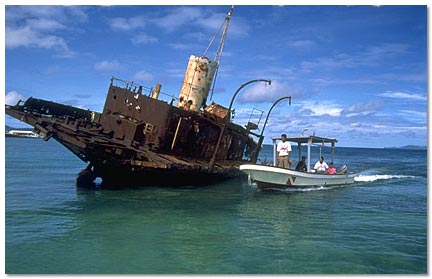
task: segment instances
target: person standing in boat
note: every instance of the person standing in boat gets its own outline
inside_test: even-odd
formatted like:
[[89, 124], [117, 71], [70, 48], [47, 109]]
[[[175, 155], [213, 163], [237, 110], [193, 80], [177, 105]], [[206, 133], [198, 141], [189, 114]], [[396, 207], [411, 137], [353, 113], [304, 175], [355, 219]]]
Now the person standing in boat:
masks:
[[317, 172], [326, 172], [328, 168], [329, 168], [327, 164], [324, 160], [324, 158], [325, 157], [321, 156], [319, 161], [315, 163], [314, 170]]
[[291, 146], [291, 145], [286, 139], [286, 134], [282, 134], [281, 136], [281, 140], [278, 144], [277, 146], [278, 162], [278, 167], [285, 168], [289, 168], [290, 166], [290, 152], [292, 151]]

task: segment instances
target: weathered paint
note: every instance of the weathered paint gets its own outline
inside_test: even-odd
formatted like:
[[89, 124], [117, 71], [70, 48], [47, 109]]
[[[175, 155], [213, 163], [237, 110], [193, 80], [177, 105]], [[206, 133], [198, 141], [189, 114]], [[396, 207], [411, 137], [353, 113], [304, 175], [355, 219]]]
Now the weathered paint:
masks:
[[[206, 173], [215, 180], [241, 174], [237, 166], [250, 161], [251, 151], [256, 151], [258, 147], [247, 129], [229, 121], [227, 109], [222, 106], [214, 104], [208, 111], [198, 112], [188, 111], [139, 93], [127, 86], [123, 87], [111, 84], [102, 113], [94, 112], [37, 99], [31, 98], [23, 104], [12, 106], [6, 106], [6, 113], [31, 125], [45, 134], [45, 139], [53, 138], [61, 143], [82, 160], [91, 164], [85, 173], [92, 172], [91, 176], [101, 177], [107, 185], [110, 181], [119, 184], [119, 178], [126, 184], [142, 182], [139, 178], [159, 174], [162, 182], [167, 174], [184, 178], [189, 174], [203, 180]], [[166, 182], [175, 182], [176, 178], [170, 178]], [[198, 179], [194, 182], [198, 184], [203, 182]], [[78, 181], [87, 181], [85, 178]]]
[[181, 89], [177, 106], [181, 108], [193, 111], [199, 111], [203, 105], [205, 105], [210, 88], [212, 84], [217, 67], [217, 63], [211, 61], [206, 57], [198, 57], [191, 54], [184, 78], [183, 84]]

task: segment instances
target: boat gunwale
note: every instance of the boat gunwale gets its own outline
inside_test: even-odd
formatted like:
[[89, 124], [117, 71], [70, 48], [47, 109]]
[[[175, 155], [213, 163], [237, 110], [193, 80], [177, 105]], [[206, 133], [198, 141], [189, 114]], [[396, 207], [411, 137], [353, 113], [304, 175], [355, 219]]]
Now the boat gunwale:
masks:
[[278, 167], [261, 165], [251, 164], [242, 164], [244, 165], [240, 165], [239, 169], [242, 171], [252, 170], [256, 171], [271, 172], [275, 172], [279, 174], [293, 175], [306, 177], [309, 178], [341, 178], [343, 177], [348, 178], [352, 178], [356, 176], [356, 174], [350, 173], [345, 173], [333, 174], [319, 173], [305, 172], [297, 171]]

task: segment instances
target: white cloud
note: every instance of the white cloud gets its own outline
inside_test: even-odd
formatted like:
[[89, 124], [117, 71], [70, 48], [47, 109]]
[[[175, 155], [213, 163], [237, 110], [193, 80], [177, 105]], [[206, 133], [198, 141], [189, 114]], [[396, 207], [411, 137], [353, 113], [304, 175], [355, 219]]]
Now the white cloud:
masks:
[[[202, 28], [204, 28], [212, 32], [216, 32], [224, 21], [227, 14], [228, 10], [225, 12], [221, 12], [215, 13], [211, 11], [200, 11], [206, 16], [201, 16], [197, 18], [196, 23]], [[229, 25], [229, 30], [228, 32], [230, 37], [234, 37], [239, 38], [247, 36], [250, 33], [251, 27], [248, 20], [245, 20], [237, 15], [232, 17], [233, 23]]]
[[35, 30], [39, 30], [44, 31], [42, 30], [52, 31], [62, 29], [66, 29], [66, 26], [56, 20], [43, 18], [39, 18], [37, 19], [30, 19], [26, 20], [27, 26], [30, 27]]
[[421, 118], [424, 118], [426, 121], [427, 116], [427, 112], [423, 112], [410, 110], [400, 110], [400, 113], [407, 116], [413, 116]]
[[303, 102], [302, 107], [302, 111], [309, 111], [311, 114], [311, 116], [322, 116], [326, 115], [333, 116], [340, 116], [343, 109], [339, 106], [341, 105], [328, 101], [319, 101], [321, 102], [315, 101], [317, 102]]
[[15, 105], [17, 104], [19, 100], [26, 100], [26, 98], [22, 95], [15, 91], [11, 91], [7, 93], [5, 97], [5, 104], [10, 105]]
[[420, 124], [421, 123], [427, 123], [427, 112], [416, 111], [410, 110], [399, 110], [398, 115], [406, 119]]
[[184, 36], [185, 39], [197, 41], [207, 41], [209, 39], [208, 34], [201, 32], [189, 32], [191, 33], [186, 33]]
[[148, 17], [141, 16], [129, 17], [128, 18], [122, 17], [118, 17], [111, 19], [108, 23], [111, 29], [117, 31], [129, 31], [133, 30], [142, 29], [151, 24], [160, 28], [165, 31], [170, 32], [180, 28], [186, 24], [190, 24], [194, 23], [198, 20], [203, 16], [203, 12], [201, 8], [197, 7], [186, 6], [184, 7], [179, 7], [168, 9], [166, 14], [162, 15], [156, 15]]
[[122, 68], [119, 62], [116, 60], [110, 61], [104, 60], [95, 64], [94, 68], [99, 71], [110, 71], [121, 70]]
[[341, 111], [341, 115], [348, 117], [358, 116], [370, 114], [375, 112], [380, 108], [382, 107], [382, 103], [378, 101], [371, 101], [369, 102], [356, 104], [344, 109]]
[[191, 44], [181, 43], [172, 43], [168, 44], [172, 49], [177, 50], [189, 50], [193, 49], [193, 46], [189, 45]]
[[[150, 25], [157, 27], [166, 32], [172, 32], [186, 26], [196, 27], [200, 29], [205, 29], [214, 32], [219, 29], [226, 16], [226, 12], [219, 12], [215, 13], [212, 9], [208, 9], [196, 6], [183, 6], [166, 9], [164, 13], [146, 17], [138, 16], [128, 18], [122, 17], [118, 17], [111, 19], [108, 23], [111, 29], [117, 31], [132, 31], [142, 29]], [[240, 17], [234, 17], [235, 24], [231, 24], [229, 28], [230, 37], [243, 37], [249, 34], [251, 28], [247, 21]], [[207, 35], [193, 31], [194, 32], [183, 35], [189, 38], [193, 38], [202, 41], [206, 41], [209, 39]]]
[[75, 5], [71, 6], [51, 5], [25, 5], [21, 6], [6, 6], [6, 21], [17, 21], [24, 20], [32, 18], [47, 19], [52, 19], [61, 22], [85, 22], [89, 19], [86, 10], [90, 7]]
[[85, 12], [85, 8], [73, 6], [7, 6], [6, 11], [5, 42], [6, 48], [17, 48], [22, 47], [50, 49], [56, 51], [55, 55], [65, 57], [70, 57], [75, 54], [69, 47], [62, 33], [66, 30], [73, 30], [74, 26], [87, 20], [87, 16]]
[[371, 59], [378, 60], [388, 57], [393, 57], [396, 55], [398, 55], [406, 53], [408, 49], [408, 45], [404, 44], [394, 43], [388, 43], [384, 44], [368, 47], [364, 55], [367, 59]]
[[282, 82], [272, 81], [271, 85], [265, 82], [260, 82], [253, 85], [249, 85], [252, 87], [245, 89], [241, 89], [246, 91], [244, 92], [239, 92], [238, 100], [242, 103], [252, 103], [269, 102], [273, 102], [282, 97], [287, 96], [296, 97], [301, 95], [305, 90], [301, 87], [293, 87], [287, 83]]
[[33, 6], [29, 5], [30, 6], [11, 6], [7, 7], [6, 12], [6, 21], [17, 21], [30, 18], [49, 18], [60, 19], [65, 17], [64, 10], [64, 6], [42, 5]]
[[194, 23], [198, 19], [203, 18], [204, 14], [201, 8], [197, 7], [186, 6], [170, 9], [168, 14], [161, 16], [156, 19], [152, 21], [155, 25], [169, 32], [173, 31], [177, 29], [186, 24]]
[[307, 73], [314, 72], [318, 70], [322, 72], [337, 70], [337, 69], [356, 68], [366, 66], [376, 66], [387, 59], [393, 59], [399, 55], [405, 54], [407, 52], [408, 46], [403, 44], [381, 44], [379, 45], [373, 46], [366, 48], [361, 51], [350, 53], [338, 53], [332, 56], [324, 57], [319, 57], [313, 60], [303, 61], [300, 66], [300, 70]]
[[131, 41], [134, 45], [145, 44], [149, 44], [156, 43], [158, 42], [158, 38], [155, 37], [144, 33], [142, 33], [135, 36], [130, 39]]
[[133, 76], [133, 80], [136, 81], [146, 82], [155, 80], [154, 79], [154, 76], [146, 71], [144, 70], [142, 70], [138, 72]]
[[379, 96], [391, 98], [404, 99], [409, 99], [413, 100], [426, 101], [427, 99], [427, 97], [419, 94], [414, 94], [402, 92], [393, 92], [389, 91], [384, 93], [379, 94]]
[[298, 40], [294, 41], [291, 41], [286, 44], [290, 47], [302, 49], [305, 48], [309, 48], [314, 46], [317, 44], [314, 41], [310, 40]]
[[146, 26], [147, 22], [146, 23], [146, 18], [142, 16], [138, 16], [134, 17], [128, 18], [123, 18], [119, 17], [111, 19], [109, 22], [109, 24], [112, 29], [116, 31], [127, 31], [134, 30], [139, 28], [143, 28]]
[[70, 51], [68, 47], [63, 38], [53, 35], [48, 35], [32, 30], [29, 26], [25, 26], [25, 27], [14, 29], [6, 27], [6, 33], [5, 31], [6, 41], [6, 48], [27, 47], [36, 47], [49, 49], [54, 48], [60, 49], [64, 51], [69, 53]]

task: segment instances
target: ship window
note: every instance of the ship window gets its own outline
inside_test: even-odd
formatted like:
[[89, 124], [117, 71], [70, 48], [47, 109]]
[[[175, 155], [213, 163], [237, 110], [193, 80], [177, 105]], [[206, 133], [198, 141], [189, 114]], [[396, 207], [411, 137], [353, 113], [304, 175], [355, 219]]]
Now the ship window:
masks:
[[126, 98], [124, 101], [125, 104], [128, 104], [129, 102], [130, 101]]
[[154, 127], [155, 126], [149, 123], [145, 123], [144, 127], [143, 128], [143, 134], [146, 135], [144, 134], [149, 133], [153, 132]]

